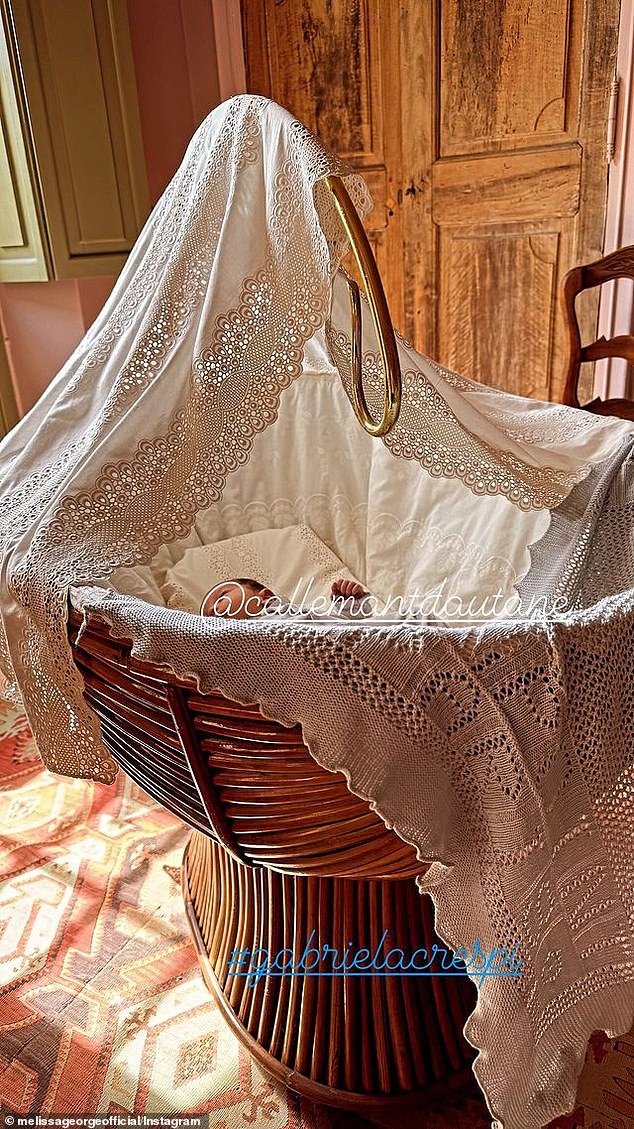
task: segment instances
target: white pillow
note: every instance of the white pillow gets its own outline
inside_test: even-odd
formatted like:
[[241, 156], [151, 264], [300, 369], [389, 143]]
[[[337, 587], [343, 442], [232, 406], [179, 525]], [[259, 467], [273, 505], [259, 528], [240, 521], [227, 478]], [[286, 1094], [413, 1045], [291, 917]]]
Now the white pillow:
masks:
[[308, 604], [318, 596], [330, 597], [332, 581], [339, 578], [356, 579], [328, 546], [324, 544], [308, 526], [302, 524], [283, 528], [260, 530], [233, 537], [217, 543], [188, 549], [178, 563], [167, 570], [161, 590], [167, 606], [198, 613], [204, 595], [217, 584], [231, 579], [247, 578], [256, 580], [298, 605]]

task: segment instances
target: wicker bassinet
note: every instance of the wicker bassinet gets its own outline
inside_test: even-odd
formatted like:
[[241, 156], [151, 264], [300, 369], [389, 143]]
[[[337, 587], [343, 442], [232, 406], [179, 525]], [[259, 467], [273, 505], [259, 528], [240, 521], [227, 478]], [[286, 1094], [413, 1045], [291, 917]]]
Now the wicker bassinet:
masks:
[[[232, 508], [241, 515], [239, 532], [305, 522], [371, 590], [406, 593], [418, 570], [429, 579], [419, 541], [434, 506], [443, 513], [432, 557], [444, 573], [447, 524], [456, 543], [471, 539], [484, 558], [511, 505], [528, 521], [513, 550], [520, 554], [540, 536], [542, 518], [567, 495], [580, 470], [613, 454], [624, 433], [606, 427], [574, 441], [576, 423], [563, 451], [558, 427], [535, 441], [535, 419], [515, 401], [444, 370], [395, 337], [369, 242], [339, 175], [343, 168], [285, 111], [258, 97], [244, 96], [219, 106], [196, 133], [178, 173], [152, 214], [103, 312], [38, 405], [3, 444], [3, 627], [11, 644], [3, 662], [32, 706], [35, 734], [51, 767], [79, 768], [78, 736], [92, 756], [93, 729], [79, 714], [79, 688], [73, 680], [68, 703], [60, 687], [71, 682], [64, 632], [65, 593], [72, 584], [99, 581], [129, 561], [142, 561], [191, 533], [193, 515], [212, 524], [200, 532], [201, 544], [213, 544], [233, 532]], [[312, 938], [342, 952], [351, 943], [371, 950], [388, 930], [389, 946], [409, 953], [436, 944], [431, 898], [418, 893], [414, 878], [426, 865], [347, 785], [344, 775], [317, 766], [300, 730], [265, 719], [256, 706], [243, 706], [131, 656], [131, 645], [94, 618], [77, 641], [82, 619], [70, 606], [67, 629], [87, 702], [99, 718], [107, 750], [135, 782], [192, 828], [183, 866], [184, 896], [205, 977], [236, 1033], [267, 1070], [314, 1101], [360, 1108], [413, 1100], [467, 1077], [475, 1053], [461, 1034], [477, 993], [467, 976], [378, 975], [264, 976], [252, 985], [228, 966], [233, 950], [302, 951]], [[358, 286], [334, 269], [343, 250], [338, 213], [367, 291], [374, 333], [363, 335]], [[359, 200], [370, 206], [359, 177], [343, 169]], [[459, 595], [485, 588], [478, 568]], [[341, 453], [349, 457], [345, 493], [339, 490]], [[276, 448], [256, 442], [275, 423]], [[390, 446], [369, 439], [393, 429]], [[245, 215], [258, 238], [244, 239]], [[349, 398], [365, 431], [352, 423]], [[377, 550], [366, 569], [369, 544]]]
[[[403, 975], [265, 976], [252, 987], [244, 975], [231, 975], [230, 958], [233, 950], [302, 951], [311, 937], [342, 952], [349, 941], [372, 948], [388, 929], [389, 946], [409, 953], [438, 944], [431, 898], [418, 892], [413, 878], [425, 869], [413, 848], [402, 841], [363, 800], [350, 793], [344, 775], [325, 771], [311, 756], [298, 725], [291, 729], [264, 717], [256, 705], [242, 706], [219, 693], [201, 695], [195, 682], [131, 657], [131, 642], [111, 636], [107, 623], [94, 618], [77, 643], [82, 616], [69, 604], [69, 638], [84, 682], [86, 699], [100, 719], [105, 744], [121, 768], [151, 796], [193, 828], [183, 861], [183, 890], [189, 921], [205, 979], [234, 1031], [262, 1066], [286, 1085], [315, 1101], [346, 1109], [411, 1104], [467, 1082], [475, 1053], [461, 1033], [476, 1001], [476, 986], [465, 976], [448, 977]], [[394, 338], [381, 285], [367, 240], [350, 210], [352, 245], [363, 245], [385, 323], [376, 330]], [[392, 409], [390, 386], [386, 381], [384, 420]], [[357, 389], [355, 405], [362, 421], [367, 408]], [[389, 349], [384, 349], [385, 370], [389, 377]]]
[[244, 976], [231, 976], [228, 959], [234, 949], [303, 950], [311, 934], [342, 952], [350, 939], [370, 948], [389, 930], [389, 946], [409, 952], [441, 943], [434, 933], [432, 899], [417, 892], [413, 877], [424, 869], [413, 848], [398, 838], [363, 801], [350, 793], [343, 775], [326, 771], [311, 758], [298, 725], [291, 729], [264, 718], [256, 706], [242, 706], [219, 694], [200, 694], [195, 684], [131, 657], [129, 643], [112, 637], [105, 623], [93, 620], [77, 644], [81, 616], [70, 608], [69, 633], [77, 664], [84, 678], [86, 699], [100, 718], [105, 743], [123, 770], [146, 792], [193, 828], [184, 859], [183, 886], [188, 916], [205, 978], [233, 1029], [263, 1067], [293, 1089], [318, 1102], [349, 1108], [411, 1102], [424, 1091], [429, 1098], [440, 1084], [456, 1086], [466, 1080], [474, 1053], [461, 1032], [475, 1001], [475, 987], [466, 977], [408, 976], [264, 977], [251, 987]]

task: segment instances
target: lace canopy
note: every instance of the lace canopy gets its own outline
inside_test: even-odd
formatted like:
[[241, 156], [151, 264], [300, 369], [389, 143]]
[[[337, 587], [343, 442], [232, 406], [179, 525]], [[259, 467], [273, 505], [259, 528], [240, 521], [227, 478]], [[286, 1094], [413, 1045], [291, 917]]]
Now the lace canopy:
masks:
[[[152, 213], [103, 312], [39, 402], [0, 445], [1, 667], [27, 714], [43, 760], [53, 771], [111, 782], [117, 770], [86, 701], [67, 638], [67, 600], [110, 621], [115, 634], [134, 639], [134, 655], [198, 676], [202, 690], [215, 687], [288, 723], [301, 722], [313, 757], [338, 771], [431, 866], [419, 883], [436, 901], [438, 934], [451, 946], [522, 947], [523, 978], [486, 980], [465, 1032], [479, 1052], [474, 1068], [494, 1116], [505, 1129], [537, 1129], [571, 1105], [588, 1038], [595, 1028], [620, 1035], [634, 1022], [633, 721], [629, 660], [634, 632], [631, 424], [514, 397], [458, 377], [399, 341], [404, 396], [398, 423], [382, 441], [361, 431], [349, 404], [351, 344], [346, 283], [338, 267], [347, 245], [332, 201], [320, 180], [327, 174], [341, 175], [361, 215], [372, 205], [365, 184], [284, 110], [263, 98], [243, 96], [219, 106], [198, 129], [174, 178]], [[304, 522], [375, 592], [404, 591], [447, 566], [461, 594], [495, 590], [563, 594], [568, 610], [553, 618], [490, 623], [473, 629], [406, 621], [384, 624], [208, 620], [115, 590], [117, 575], [164, 570], [195, 543]], [[382, 379], [373, 330], [364, 318], [363, 373], [369, 406], [380, 404]]]

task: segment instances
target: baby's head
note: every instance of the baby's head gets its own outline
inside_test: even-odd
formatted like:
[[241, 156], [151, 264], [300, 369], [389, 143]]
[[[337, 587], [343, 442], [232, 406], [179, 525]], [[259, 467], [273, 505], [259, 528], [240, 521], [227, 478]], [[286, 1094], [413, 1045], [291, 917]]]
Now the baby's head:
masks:
[[228, 618], [245, 619], [259, 615], [262, 611], [267, 600], [273, 597], [274, 593], [269, 588], [250, 578], [239, 578], [219, 583], [206, 594], [201, 604], [200, 614], [204, 616], [219, 616]]

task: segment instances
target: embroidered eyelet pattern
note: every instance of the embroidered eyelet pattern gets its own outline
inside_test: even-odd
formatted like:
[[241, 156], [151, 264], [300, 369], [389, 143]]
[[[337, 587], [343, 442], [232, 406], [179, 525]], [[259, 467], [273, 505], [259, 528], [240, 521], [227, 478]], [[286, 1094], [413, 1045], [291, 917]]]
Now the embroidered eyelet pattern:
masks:
[[[82, 685], [66, 640], [66, 591], [71, 584], [111, 574], [116, 568], [149, 562], [159, 547], [187, 536], [197, 513], [220, 499], [227, 476], [246, 463], [255, 436], [276, 421], [280, 394], [300, 375], [304, 344], [326, 320], [331, 276], [346, 245], [332, 200], [314, 186], [328, 172], [342, 175], [360, 212], [372, 203], [364, 183], [343, 163], [328, 156], [307, 129], [287, 116], [284, 125], [285, 160], [279, 162], [262, 201], [266, 213], [259, 230], [266, 232], [260, 269], [236, 286], [213, 273], [217, 262], [228, 263], [222, 248], [228, 201], [238, 189], [246, 200], [262, 190], [267, 117], [286, 114], [260, 97], [232, 99], [216, 134], [206, 122], [193, 140], [186, 159], [140, 239], [141, 254], [133, 252], [125, 288], [118, 283], [118, 301], [68, 365], [68, 381], [57, 406], [71, 409], [99, 371], [103, 398], [59, 454], [4, 498], [0, 517], [7, 540], [21, 529], [33, 529], [31, 543], [9, 566], [7, 580], [15, 601], [24, 611], [18, 644], [2, 646], [2, 660], [8, 676], [14, 666], [24, 691], [34, 735], [53, 770], [110, 781], [117, 767], [104, 751], [97, 725], [82, 699]], [[149, 435], [89, 476], [82, 467], [101, 443], [116, 450], [118, 422], [133, 408], [141, 435], [144, 427], [143, 402], [156, 405], [162, 388], [175, 399], [161, 434], [152, 434], [152, 415], [146, 417]], [[218, 295], [210, 286], [235, 299], [209, 324], [204, 304]], [[240, 279], [240, 244], [233, 243], [232, 278]], [[244, 243], [244, 265], [254, 263], [248, 239]], [[180, 372], [189, 352], [189, 377], [183, 382]], [[55, 428], [54, 417], [43, 421], [44, 433]]]
[[[397, 423], [383, 439], [384, 444], [395, 456], [419, 462], [432, 477], [458, 478], [476, 495], [503, 496], [524, 511], [556, 507], [580, 478], [590, 469], [585, 465], [573, 474], [567, 474], [552, 467], [534, 467], [508, 451], [494, 449], [478, 436], [469, 432], [457, 419], [447, 402], [422, 369], [402, 371], [403, 393], [402, 407]], [[382, 362], [376, 353], [364, 351], [362, 361], [363, 382], [370, 410], [377, 416], [381, 409], [384, 381]], [[328, 343], [351, 398], [351, 340], [348, 334], [329, 325], [327, 329]], [[520, 430], [506, 427], [506, 416], [499, 414], [508, 438], [529, 443], [552, 439], [553, 430], [535, 429]], [[575, 420], [573, 429], [567, 416], [583, 415], [566, 408], [561, 430], [562, 440], [597, 424], [593, 421]], [[462, 390], [470, 390], [474, 386], [452, 373], [447, 383]], [[429, 365], [444, 376], [446, 370], [430, 361]], [[426, 422], [421, 430], [421, 420]]]

